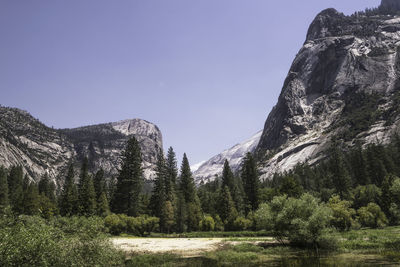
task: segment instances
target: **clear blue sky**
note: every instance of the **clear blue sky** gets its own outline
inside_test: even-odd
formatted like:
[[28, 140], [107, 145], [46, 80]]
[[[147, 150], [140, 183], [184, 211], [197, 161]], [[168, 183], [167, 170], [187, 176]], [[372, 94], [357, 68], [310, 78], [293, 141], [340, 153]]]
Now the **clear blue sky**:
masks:
[[346, 14], [378, 5], [380, 0], [293, 0], [283, 1], [259, 0], [102, 0], [0, 0], [0, 104], [25, 109], [50, 127], [67, 128], [132, 118], [141, 118], [157, 124], [163, 133], [165, 148], [173, 146], [180, 158], [185, 151], [191, 164], [204, 160], [248, 138], [262, 128], [270, 110], [275, 105], [285, 77], [294, 58], [304, 41], [307, 29], [317, 13], [326, 8], [333, 7]]

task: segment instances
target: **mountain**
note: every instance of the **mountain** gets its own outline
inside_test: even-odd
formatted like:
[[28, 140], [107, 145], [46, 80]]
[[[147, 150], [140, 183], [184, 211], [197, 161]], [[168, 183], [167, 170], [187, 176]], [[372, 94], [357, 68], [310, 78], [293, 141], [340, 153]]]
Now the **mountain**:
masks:
[[198, 166], [195, 165], [191, 166], [195, 180], [198, 184], [202, 181], [206, 182], [213, 180], [216, 176], [221, 174], [224, 166], [225, 158], [229, 163], [231, 168], [234, 172], [238, 171], [243, 158], [247, 152], [254, 152], [261, 137], [262, 131], [260, 131], [249, 139], [228, 149], [206, 161], [202, 163]]
[[298, 163], [306, 161], [313, 165], [327, 157], [326, 151], [334, 138], [342, 142], [344, 146], [351, 147], [358, 141], [365, 145], [371, 143], [387, 143], [397, 131], [400, 123], [400, 17], [386, 13], [384, 7], [395, 5], [398, 9], [400, 1], [384, 1], [380, 8], [347, 16], [333, 9], [327, 9], [318, 14], [309, 28], [305, 43], [296, 56], [285, 81], [277, 103], [267, 118], [263, 132], [255, 152], [259, 163], [259, 168], [263, 179], [270, 178], [274, 172], [282, 172], [290, 169]]
[[7, 167], [18, 164], [23, 166], [25, 173], [36, 181], [45, 173], [57, 181], [61, 181], [69, 162], [73, 161], [78, 169], [83, 157], [88, 157], [90, 170], [94, 172], [103, 167], [108, 177], [117, 175], [120, 164], [120, 156], [129, 137], [133, 135], [139, 142], [142, 150], [144, 174], [146, 179], [153, 179], [157, 156], [162, 145], [162, 135], [157, 126], [149, 122], [139, 119], [126, 120], [112, 123], [108, 123], [69, 129], [54, 129], [48, 127], [25, 111], [14, 108], [0, 107], [0, 164]]

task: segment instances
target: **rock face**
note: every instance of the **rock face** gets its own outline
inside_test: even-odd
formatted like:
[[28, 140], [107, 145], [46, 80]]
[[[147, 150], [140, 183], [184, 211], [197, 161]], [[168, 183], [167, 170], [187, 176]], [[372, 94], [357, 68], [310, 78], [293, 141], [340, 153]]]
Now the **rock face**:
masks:
[[200, 166], [195, 166], [195, 170], [192, 166], [193, 173], [196, 183], [206, 182], [214, 180], [215, 176], [219, 176], [222, 172], [225, 160], [228, 160], [231, 168], [234, 172], [238, 171], [243, 158], [247, 152], [254, 152], [261, 137], [262, 131], [260, 131], [249, 139], [240, 144], [238, 144], [229, 149], [228, 149], [206, 161], [200, 164]]
[[26, 112], [13, 108], [0, 107], [0, 164], [7, 167], [18, 164], [23, 166], [25, 172], [34, 180], [39, 179], [43, 174], [47, 173], [54, 179], [61, 182], [65, 171], [69, 162], [73, 161], [78, 169], [83, 158], [88, 156], [90, 171], [94, 172], [103, 167], [108, 177], [116, 176], [120, 165], [120, 156], [129, 137], [133, 135], [139, 141], [142, 151], [144, 175], [146, 179], [153, 179], [157, 156], [162, 145], [162, 135], [157, 126], [146, 121], [138, 119], [88, 126], [72, 129], [55, 130], [46, 126]]
[[[327, 156], [324, 152], [329, 145], [332, 137], [339, 138], [350, 147], [356, 140], [367, 144], [373, 142], [388, 142], [399, 126], [400, 68], [400, 17], [384, 15], [360, 15], [346, 16], [333, 9], [327, 9], [318, 14], [310, 26], [305, 43], [295, 58], [284, 84], [278, 102], [269, 115], [256, 151], [263, 179], [270, 178], [274, 172], [281, 172], [290, 169], [300, 162], [307, 161], [312, 164]], [[398, 3], [400, 1], [383, 1], [382, 5]]]

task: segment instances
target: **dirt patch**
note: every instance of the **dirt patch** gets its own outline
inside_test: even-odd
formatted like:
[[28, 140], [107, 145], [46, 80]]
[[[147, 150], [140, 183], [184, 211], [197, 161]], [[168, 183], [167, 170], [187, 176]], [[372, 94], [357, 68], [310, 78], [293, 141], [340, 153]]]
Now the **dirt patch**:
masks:
[[151, 253], [164, 253], [169, 252], [182, 255], [188, 256], [192, 256], [199, 255], [204, 252], [211, 251], [218, 249], [226, 244], [222, 238], [112, 238], [111, 240], [114, 245], [128, 253], [133, 253], [137, 252], [144, 253], [148, 252]]

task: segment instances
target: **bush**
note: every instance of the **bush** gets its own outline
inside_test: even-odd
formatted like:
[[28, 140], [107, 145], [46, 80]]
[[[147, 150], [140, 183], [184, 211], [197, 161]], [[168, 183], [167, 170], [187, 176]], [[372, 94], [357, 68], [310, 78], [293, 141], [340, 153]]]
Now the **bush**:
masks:
[[382, 211], [380, 207], [375, 203], [370, 203], [365, 207], [361, 207], [357, 212], [359, 221], [362, 226], [374, 228], [383, 227], [387, 225], [388, 221], [385, 215]]
[[334, 227], [342, 231], [346, 231], [355, 226], [355, 222], [353, 218], [357, 212], [353, 209], [349, 207], [351, 207], [351, 202], [347, 201], [342, 201], [339, 196], [335, 195], [329, 201], [329, 202], [328, 206], [332, 209], [333, 215], [332, 221], [331, 222]]
[[207, 215], [203, 217], [203, 218], [200, 222], [200, 230], [203, 231], [214, 231], [215, 227], [215, 222], [213, 218], [209, 215]]
[[309, 194], [304, 194], [298, 199], [285, 196], [275, 197], [270, 204], [262, 204], [256, 213], [257, 222], [257, 226], [263, 229], [270, 230], [272, 231], [272, 235], [279, 241], [283, 242], [286, 238], [288, 240], [293, 244], [304, 246], [319, 246], [320, 239], [328, 227], [332, 215], [332, 211], [318, 200]]
[[118, 215], [114, 214], [110, 214], [104, 219], [105, 225], [110, 233], [114, 235], [118, 235], [122, 233], [129, 233], [138, 236], [145, 236], [158, 229], [159, 222], [159, 218], [147, 216], [148, 215], [144, 215], [137, 217], [130, 217], [126, 215], [122, 214]]
[[[118, 266], [123, 265], [124, 255], [115, 249], [101, 232], [94, 234], [92, 230], [98, 229], [97, 224], [92, 228], [89, 223], [98, 221], [98, 218], [64, 218], [54, 221], [47, 221], [39, 217], [21, 216], [17, 218], [3, 218], [1, 222], [0, 237], [0, 266]], [[84, 232], [89, 229], [89, 233]]]
[[252, 221], [243, 217], [240, 216], [236, 218], [233, 223], [233, 230], [237, 231], [241, 231], [248, 230], [252, 225]]
[[114, 235], [118, 235], [122, 233], [122, 232], [126, 232], [127, 227], [126, 220], [123, 218], [121, 218], [121, 215], [111, 214], [112, 215], [108, 215], [104, 220], [105, 224], [108, 229], [109, 232]]

